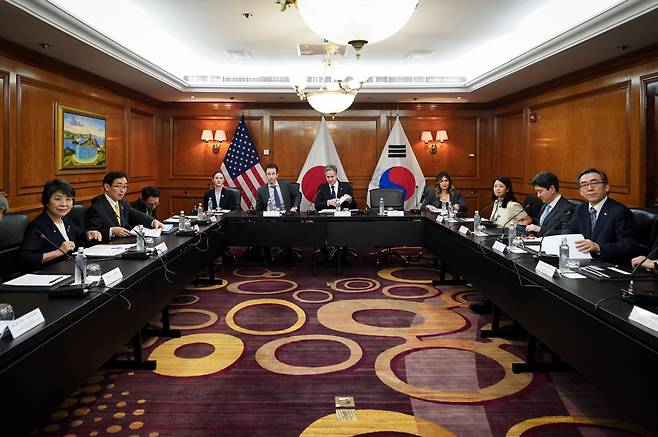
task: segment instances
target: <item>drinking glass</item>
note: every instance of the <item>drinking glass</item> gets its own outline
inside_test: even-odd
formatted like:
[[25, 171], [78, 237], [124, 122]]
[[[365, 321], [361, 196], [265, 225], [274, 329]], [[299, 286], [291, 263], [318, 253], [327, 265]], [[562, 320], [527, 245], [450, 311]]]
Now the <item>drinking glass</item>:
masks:
[[101, 268], [99, 264], [93, 263], [89, 263], [86, 268], [86, 274], [85, 283], [93, 287], [98, 285], [101, 279]]

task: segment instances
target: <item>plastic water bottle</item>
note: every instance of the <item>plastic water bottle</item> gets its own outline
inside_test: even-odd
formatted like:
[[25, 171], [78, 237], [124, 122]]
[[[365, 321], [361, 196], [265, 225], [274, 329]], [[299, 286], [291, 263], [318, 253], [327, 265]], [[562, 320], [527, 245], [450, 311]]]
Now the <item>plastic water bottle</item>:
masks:
[[179, 216], [179, 230], [185, 230], [185, 216], [184, 211], [181, 210]]
[[208, 201], [207, 212], [210, 213], [213, 211], [214, 206], [213, 205], [213, 201], [211, 196]]
[[139, 251], [145, 251], [144, 230], [143, 225], [137, 225], [139, 226], [135, 227], [135, 231], [137, 235], [136, 242], [136, 250]]
[[385, 213], [385, 207], [384, 200], [385, 199], [381, 198], [379, 200], [379, 215], [384, 215]]
[[271, 196], [269, 199], [268, 197], [267, 207], [267, 211], [273, 211], [274, 209], [274, 200]]
[[513, 246], [513, 243], [516, 237], [516, 226], [510, 226], [512, 227], [508, 228], [508, 246], [511, 247]]
[[197, 219], [199, 220], [203, 220], [204, 218], [204, 211], [201, 203], [199, 203], [197, 209]]
[[474, 213], [473, 222], [473, 232], [478, 232], [479, 228], [481, 224], [481, 218], [477, 209]]
[[87, 260], [84, 254], [84, 248], [80, 247], [75, 257], [74, 278], [74, 283], [84, 285], [85, 275], [86, 277], [86, 272]]
[[563, 238], [561, 243], [559, 247], [559, 272], [565, 272], [569, 270], [567, 267], [567, 263], [569, 256], [569, 247], [566, 238]]
[[453, 219], [454, 217], [454, 211], [451, 202], [448, 202], [447, 205], [448, 205], [447, 208], [448, 217], [449, 219]]
[[442, 216], [446, 216], [448, 212], [447, 213], [446, 204], [445, 202], [441, 202], [441, 209], [440, 213]]

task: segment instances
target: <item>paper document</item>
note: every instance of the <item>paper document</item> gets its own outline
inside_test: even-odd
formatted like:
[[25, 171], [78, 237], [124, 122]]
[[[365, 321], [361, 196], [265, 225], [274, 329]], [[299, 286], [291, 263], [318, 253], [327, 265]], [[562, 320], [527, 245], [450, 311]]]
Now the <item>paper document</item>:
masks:
[[[144, 237], [150, 237], [155, 238], [160, 237], [162, 230], [158, 229], [144, 228]], [[133, 230], [130, 230], [131, 235], [136, 236], [136, 232], [133, 228]]]
[[179, 219], [177, 218], [172, 218], [174, 217], [170, 218], [169, 218], [163, 221], [164, 224], [179, 224]]
[[563, 235], [557, 235], [547, 236], [543, 238], [542, 251], [546, 253], [546, 254], [559, 256], [559, 247], [563, 239], [566, 238], [569, 249], [569, 259], [591, 259], [591, 255], [588, 253], [583, 253], [576, 249], [575, 242], [586, 239], [582, 234], [565, 234]]
[[46, 287], [53, 286], [58, 283], [70, 277], [70, 275], [48, 275], [30, 274], [26, 274], [11, 280], [4, 283], [4, 285], [16, 286], [35, 287]]
[[85, 256], [90, 257], [115, 257], [121, 254], [130, 248], [135, 247], [137, 244], [118, 244], [114, 245], [108, 244], [100, 244], [87, 248], [85, 248], [84, 251]]

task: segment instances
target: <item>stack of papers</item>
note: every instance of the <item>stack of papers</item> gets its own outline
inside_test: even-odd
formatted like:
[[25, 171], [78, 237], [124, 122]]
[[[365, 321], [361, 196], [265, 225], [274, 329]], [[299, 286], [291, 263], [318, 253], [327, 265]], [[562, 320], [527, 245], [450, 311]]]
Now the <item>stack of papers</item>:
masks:
[[41, 275], [37, 274], [26, 274], [6, 282], [2, 285], [30, 287], [50, 287], [54, 286], [60, 282], [71, 277], [71, 275], [49, 275], [45, 274]]
[[543, 252], [550, 255], [555, 255], [559, 256], [559, 247], [563, 239], [566, 238], [569, 246], [569, 259], [591, 259], [590, 253], [583, 253], [576, 249], [575, 242], [586, 238], [581, 234], [564, 234], [562, 235], [557, 235], [547, 236], [543, 238], [542, 249]]
[[84, 251], [85, 256], [90, 257], [116, 257], [120, 255], [127, 250], [131, 248], [136, 247], [136, 244], [100, 244], [87, 248], [85, 248]]

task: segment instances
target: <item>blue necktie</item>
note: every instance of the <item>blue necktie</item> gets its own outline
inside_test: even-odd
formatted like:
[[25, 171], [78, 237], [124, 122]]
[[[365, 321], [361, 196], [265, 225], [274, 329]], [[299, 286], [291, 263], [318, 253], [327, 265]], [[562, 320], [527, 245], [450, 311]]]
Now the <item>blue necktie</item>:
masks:
[[594, 207], [590, 207], [591, 225], [591, 229], [593, 233], [597, 218], [597, 212], [595, 208]]
[[273, 186], [274, 199], [275, 203], [275, 207], [281, 209], [282, 207], [282, 203], [277, 190], [277, 186], [275, 186], [274, 188]]
[[543, 224], [549, 214], [551, 209], [551, 205], [549, 204], [547, 204], [542, 213], [540, 219], [540, 226], [543, 226]]

